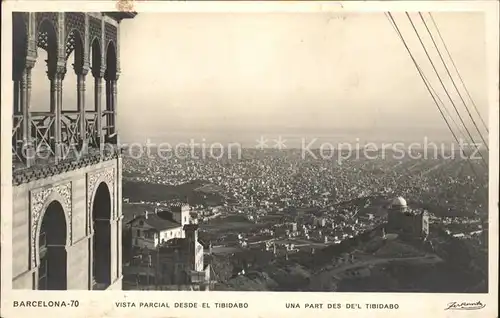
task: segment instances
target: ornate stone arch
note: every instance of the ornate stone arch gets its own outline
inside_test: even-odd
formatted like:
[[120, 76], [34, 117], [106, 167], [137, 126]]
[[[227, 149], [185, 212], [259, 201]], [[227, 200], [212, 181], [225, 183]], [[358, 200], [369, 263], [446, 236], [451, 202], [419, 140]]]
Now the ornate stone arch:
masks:
[[[105, 62], [107, 64], [108, 51], [108, 47], [109, 49], [112, 42], [112, 45], [114, 57], [113, 67], [118, 70], [118, 60], [117, 62], [118, 56], [117, 50], [118, 48], [118, 31], [117, 27], [111, 24], [107, 23], [106, 23], [104, 27], [104, 42], [105, 46], [103, 46], [103, 49], [105, 49], [103, 56], [104, 56]], [[108, 67], [107, 65], [105, 66]]]
[[[71, 41], [77, 36], [81, 42], [82, 48], [86, 47], [86, 26], [85, 22], [86, 18], [84, 13], [76, 12], [70, 12], [65, 14], [65, 31], [66, 37], [65, 42], [66, 56], [68, 57], [75, 48], [74, 45], [76, 43]], [[85, 50], [82, 50], [82, 61], [84, 60]]]
[[[42, 12], [36, 14], [36, 27], [35, 31], [37, 36], [37, 46], [48, 51], [54, 49], [57, 55], [58, 43], [58, 20], [57, 13], [53, 12]], [[54, 43], [49, 43], [50, 39], [49, 40], [49, 36], [55, 36]], [[49, 44], [53, 44], [56, 46], [53, 48], [49, 48]], [[49, 31], [53, 31], [53, 34], [49, 33]]]
[[89, 43], [92, 43], [95, 38], [98, 38], [100, 41], [102, 37], [101, 22], [98, 18], [91, 16], [89, 16]]
[[31, 236], [30, 240], [31, 244], [31, 264], [34, 268], [39, 262], [38, 248], [40, 231], [41, 229], [41, 222], [50, 204], [55, 201], [59, 202], [63, 209], [66, 222], [66, 246], [71, 245], [72, 239], [72, 186], [71, 181], [67, 183], [58, 185], [48, 188], [35, 190], [31, 192], [31, 203], [30, 207], [31, 215]]
[[91, 224], [92, 226], [92, 221], [93, 205], [96, 193], [99, 186], [103, 181], [107, 185], [110, 196], [110, 200], [111, 212], [110, 218], [113, 219], [115, 218], [115, 204], [114, 200], [115, 170], [114, 168], [108, 168], [93, 173], [89, 173], [87, 177], [87, 192], [89, 196], [88, 198], [87, 207], [88, 214], [87, 215], [87, 229], [89, 234], [91, 234], [93, 230]]
[[103, 52], [102, 54], [103, 48], [101, 38], [97, 37], [91, 37], [89, 43], [89, 51], [90, 51], [89, 55], [91, 58], [91, 62], [90, 66], [94, 77], [102, 77], [104, 74], [105, 61], [103, 61]]
[[111, 24], [107, 23], [105, 25], [104, 35], [104, 39], [106, 44], [106, 47], [109, 43], [111, 41], [115, 42], [115, 46], [116, 46], [117, 36], [117, 27]]
[[109, 80], [116, 80], [118, 77], [118, 69], [117, 50], [116, 43], [114, 40], [110, 40], [106, 43], [105, 52], [106, 70], [105, 74], [105, 78]]
[[85, 31], [78, 28], [72, 28], [68, 30], [67, 35], [65, 41], [65, 58], [67, 62], [70, 56], [74, 51], [75, 55], [75, 61], [74, 59], [75, 65], [75, 70], [81, 70], [85, 64], [85, 60], [86, 55], [85, 50], [86, 46]]
[[36, 14], [36, 28], [35, 32], [36, 36], [36, 47], [40, 48], [46, 51], [48, 56], [47, 67], [49, 77], [56, 72], [58, 66], [57, 62], [60, 58], [60, 39], [59, 24], [58, 13], [54, 12], [44, 12]]
[[[104, 70], [105, 62], [103, 59], [104, 54], [103, 53], [105, 48], [104, 46], [102, 25], [102, 21], [95, 17], [89, 15], [88, 28], [88, 40], [90, 50], [89, 55], [92, 59], [92, 71], [94, 76], [99, 73], [103, 68]], [[95, 44], [99, 50], [99, 62], [96, 64], [94, 59], [98, 57], [94, 55], [93, 49]]]
[[94, 43], [95, 41], [98, 44], [99, 52], [102, 52], [102, 48], [103, 46], [101, 42], [103, 42], [102, 41], [101, 37], [90, 35], [89, 40], [89, 45], [91, 50], [92, 46]]

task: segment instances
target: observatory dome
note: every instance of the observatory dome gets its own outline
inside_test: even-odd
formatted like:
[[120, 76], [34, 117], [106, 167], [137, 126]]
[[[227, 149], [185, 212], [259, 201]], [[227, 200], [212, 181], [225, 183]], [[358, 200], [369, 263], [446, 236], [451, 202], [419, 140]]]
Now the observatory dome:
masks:
[[407, 207], [407, 203], [405, 199], [402, 197], [401, 196], [394, 198], [391, 202], [390, 207], [393, 208], [403, 208]]

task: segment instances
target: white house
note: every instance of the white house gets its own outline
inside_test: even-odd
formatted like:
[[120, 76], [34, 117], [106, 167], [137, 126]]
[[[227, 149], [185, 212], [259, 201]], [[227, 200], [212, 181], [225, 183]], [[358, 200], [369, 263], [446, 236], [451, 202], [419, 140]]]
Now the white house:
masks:
[[142, 247], [152, 249], [156, 248], [161, 243], [174, 238], [185, 238], [184, 225], [191, 223], [190, 213], [190, 209], [188, 205], [171, 206], [168, 210], [151, 212], [145, 211], [145, 213], [136, 217], [127, 223], [131, 227], [132, 245], [136, 247]]

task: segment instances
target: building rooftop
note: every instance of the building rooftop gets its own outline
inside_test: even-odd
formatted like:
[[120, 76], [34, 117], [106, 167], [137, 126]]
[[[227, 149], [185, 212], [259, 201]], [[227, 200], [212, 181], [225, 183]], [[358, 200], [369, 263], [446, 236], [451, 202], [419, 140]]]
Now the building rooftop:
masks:
[[151, 213], [146, 217], [145, 215], [141, 215], [128, 222], [128, 224], [134, 223], [139, 220], [143, 220], [145, 224], [146, 224], [158, 231], [168, 230], [170, 229], [179, 228], [183, 226], [179, 223], [173, 220], [169, 220], [162, 218], [156, 214], [152, 213]]

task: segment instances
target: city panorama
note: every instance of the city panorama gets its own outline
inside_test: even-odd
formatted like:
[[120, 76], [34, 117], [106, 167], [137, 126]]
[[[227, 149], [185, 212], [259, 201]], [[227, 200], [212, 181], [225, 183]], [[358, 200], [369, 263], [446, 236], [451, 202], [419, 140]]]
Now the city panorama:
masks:
[[138, 290], [488, 293], [488, 178], [489, 156], [484, 17], [474, 12], [271, 14], [88, 12], [17, 12], [13, 14], [13, 85], [12, 176], [13, 195], [12, 246], [12, 285], [14, 289], [46, 290]]

